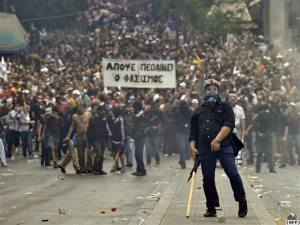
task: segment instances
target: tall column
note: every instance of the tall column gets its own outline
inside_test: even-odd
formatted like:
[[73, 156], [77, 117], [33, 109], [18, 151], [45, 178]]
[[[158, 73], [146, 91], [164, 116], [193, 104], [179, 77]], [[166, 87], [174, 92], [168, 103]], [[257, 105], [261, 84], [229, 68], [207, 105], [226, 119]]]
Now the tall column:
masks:
[[265, 0], [264, 3], [264, 28], [265, 36], [269, 39], [271, 43], [278, 47], [282, 46], [286, 46], [289, 42], [289, 37], [290, 37], [288, 25], [288, 18], [289, 14], [288, 5], [288, 0]]

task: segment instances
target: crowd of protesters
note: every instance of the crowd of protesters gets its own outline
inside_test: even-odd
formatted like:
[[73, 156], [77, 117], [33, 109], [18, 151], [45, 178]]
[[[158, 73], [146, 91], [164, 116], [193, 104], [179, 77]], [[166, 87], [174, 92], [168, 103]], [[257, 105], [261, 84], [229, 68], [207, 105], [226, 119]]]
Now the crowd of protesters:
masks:
[[[165, 156], [179, 155], [179, 163], [182, 169], [186, 168], [186, 162], [191, 156], [188, 140], [192, 113], [203, 101], [203, 80], [211, 78], [218, 80], [221, 88], [220, 99], [231, 103], [236, 117], [236, 129], [246, 144], [248, 165], [254, 163], [254, 152], [258, 152], [256, 171], [260, 173], [260, 164], [263, 155], [273, 164], [276, 151], [282, 155], [280, 168], [285, 168], [287, 163], [294, 165], [297, 158], [300, 166], [300, 134], [299, 129], [300, 89], [300, 50], [294, 47], [284, 50], [271, 45], [261, 36], [253, 35], [249, 29], [235, 35], [230, 35], [227, 40], [210, 31], [200, 32], [189, 27], [180, 27], [177, 41], [172, 38], [175, 24], [171, 17], [164, 20], [159, 19], [149, 2], [130, 5], [124, 2], [98, 0], [100, 1], [88, 1], [88, 9], [78, 16], [75, 29], [67, 29], [59, 37], [52, 35], [43, 36], [38, 46], [32, 46], [33, 50], [5, 58], [8, 72], [6, 81], [0, 78], [0, 96], [1, 100], [0, 115], [2, 119], [0, 149], [2, 166], [7, 166], [6, 157], [15, 161], [17, 148], [23, 157], [34, 157], [35, 152], [41, 152], [41, 166], [49, 166], [52, 158], [54, 168], [60, 168], [64, 173], [67, 164], [72, 160], [76, 173], [107, 174], [102, 170], [104, 150], [110, 150], [114, 158], [119, 157], [122, 165], [118, 161], [111, 171], [126, 172], [126, 167], [134, 166], [136, 157], [137, 170], [134, 175], [147, 175], [143, 160], [144, 145], [146, 150], [146, 164], [150, 166], [153, 156], [157, 165], [163, 162], [160, 152]], [[153, 89], [110, 87], [104, 87], [101, 66], [102, 58], [157, 60], [172, 59], [176, 60], [176, 71], [177, 87], [173, 89]], [[262, 154], [268, 148], [273, 154]], [[263, 112], [273, 116], [259, 116]], [[201, 59], [201, 63], [195, 59], [197, 54]], [[84, 151], [88, 151], [86, 164]], [[64, 157], [62, 164], [57, 163]]]

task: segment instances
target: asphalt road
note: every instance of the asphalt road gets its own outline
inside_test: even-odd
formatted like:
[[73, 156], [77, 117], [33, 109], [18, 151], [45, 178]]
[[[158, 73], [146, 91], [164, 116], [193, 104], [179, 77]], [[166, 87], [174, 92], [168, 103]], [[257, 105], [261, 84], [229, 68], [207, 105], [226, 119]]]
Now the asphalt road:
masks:
[[[166, 190], [174, 177], [185, 179], [186, 173], [182, 173], [178, 161], [179, 155], [168, 157], [162, 156], [160, 166], [153, 165], [147, 166], [147, 177], [135, 177], [130, 174], [135, 171], [135, 166], [128, 169], [125, 174], [109, 172], [113, 160], [109, 156], [104, 162], [104, 170], [109, 174], [104, 176], [88, 175], [77, 175], [70, 164], [67, 168], [67, 174], [62, 174], [59, 169], [41, 166], [37, 157], [33, 162], [18, 158], [15, 162], [8, 161], [9, 167], [0, 167], [0, 225], [28, 224], [32, 225], [39, 224], [87, 225], [92, 224], [113, 224], [114, 219], [118, 224], [139, 224], [137, 216], [150, 213], [157, 204], [154, 194], [158, 196]], [[241, 166], [240, 170], [246, 177], [248, 181], [253, 187], [267, 208], [277, 224], [284, 224], [287, 217], [291, 212], [300, 216], [300, 166], [289, 166], [285, 169], [276, 169], [278, 174], [269, 174], [265, 163], [262, 164], [262, 171], [259, 175], [254, 172], [254, 166]], [[193, 161], [189, 160], [187, 164], [187, 170], [191, 169]], [[118, 209], [114, 212], [110, 211], [113, 206]], [[60, 207], [66, 214], [59, 214]], [[106, 214], [102, 214], [100, 210], [106, 210]], [[288, 202], [284, 205], [281, 201]], [[188, 186], [185, 191], [188, 193]]]

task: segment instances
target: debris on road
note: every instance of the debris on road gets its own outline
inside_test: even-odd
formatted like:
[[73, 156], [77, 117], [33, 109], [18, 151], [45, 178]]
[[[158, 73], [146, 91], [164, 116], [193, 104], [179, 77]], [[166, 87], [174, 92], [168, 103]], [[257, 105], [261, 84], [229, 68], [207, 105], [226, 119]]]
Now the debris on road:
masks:
[[59, 214], [66, 214], [66, 209], [62, 208], [59, 208]]
[[143, 218], [139, 217], [136, 218], [140, 219], [140, 221], [138, 225], [142, 225], [145, 221]]
[[280, 203], [277, 203], [284, 209], [289, 209], [291, 206], [291, 201], [280, 201]]
[[161, 196], [161, 193], [156, 193], [158, 194], [151, 194], [150, 196], [146, 197], [146, 199], [154, 201], [159, 201]]
[[218, 215], [218, 223], [225, 223], [225, 216], [223, 215]]
[[24, 193], [26, 195], [33, 195], [33, 193], [31, 192], [26, 191], [28, 192]]
[[112, 211], [116, 211], [118, 209], [116, 207], [112, 207], [111, 210]]
[[59, 178], [55, 178], [55, 180], [64, 180], [64, 177], [57, 177]]
[[49, 220], [48, 219], [44, 219], [44, 220], [41, 221], [43, 222], [48, 222]]
[[135, 199], [143, 199], [143, 197], [138, 197]]
[[114, 224], [118, 224], [119, 220], [118, 218], [114, 218], [112, 222]]
[[127, 218], [123, 218], [123, 219], [120, 220], [122, 221], [127, 221]]
[[264, 189], [255, 189], [255, 193], [261, 193], [263, 190]]
[[103, 214], [107, 213], [106, 212], [106, 210], [101, 210], [100, 212]]

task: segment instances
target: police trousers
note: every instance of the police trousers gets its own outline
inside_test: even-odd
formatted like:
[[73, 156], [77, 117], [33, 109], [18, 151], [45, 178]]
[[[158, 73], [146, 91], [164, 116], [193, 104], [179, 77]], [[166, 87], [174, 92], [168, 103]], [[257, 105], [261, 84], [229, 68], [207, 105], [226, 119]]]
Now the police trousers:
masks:
[[209, 149], [208, 151], [203, 154], [199, 155], [202, 170], [203, 180], [203, 185], [204, 191], [206, 198], [206, 204], [207, 208], [220, 207], [219, 201], [219, 197], [216, 188], [215, 181], [215, 177], [216, 161], [218, 158], [224, 170], [230, 181], [231, 185], [234, 195], [235, 201], [242, 202], [246, 200], [246, 197], [244, 189], [242, 180], [240, 176], [236, 167], [234, 154], [231, 146], [221, 146], [221, 149], [219, 151], [213, 152]]

